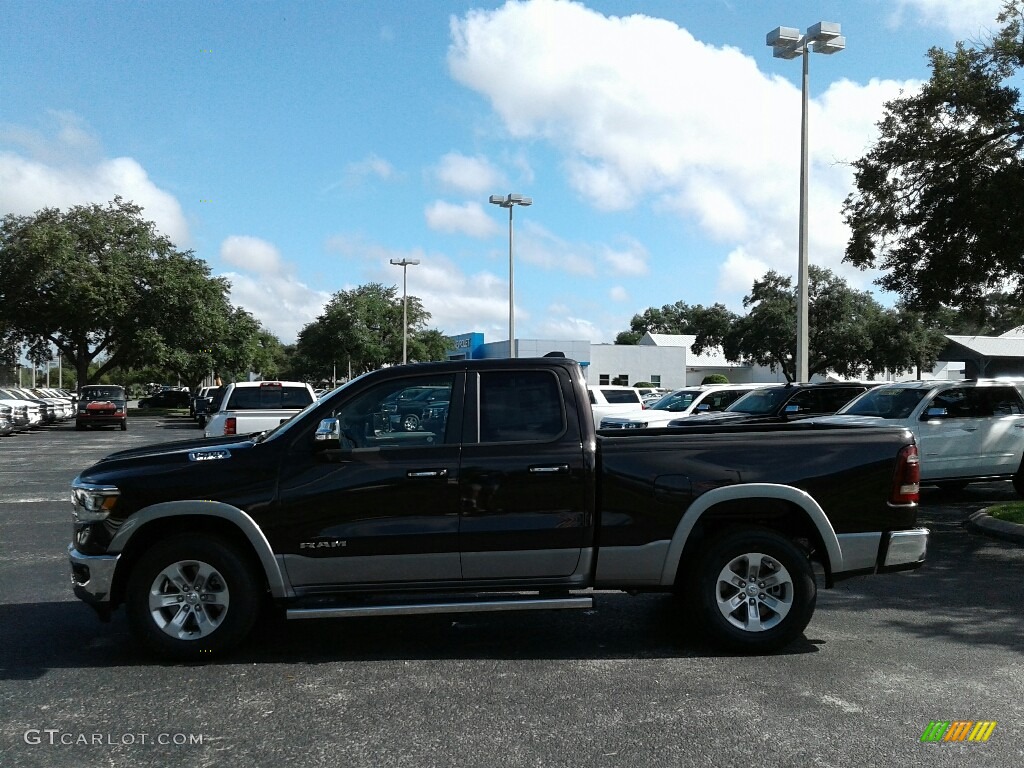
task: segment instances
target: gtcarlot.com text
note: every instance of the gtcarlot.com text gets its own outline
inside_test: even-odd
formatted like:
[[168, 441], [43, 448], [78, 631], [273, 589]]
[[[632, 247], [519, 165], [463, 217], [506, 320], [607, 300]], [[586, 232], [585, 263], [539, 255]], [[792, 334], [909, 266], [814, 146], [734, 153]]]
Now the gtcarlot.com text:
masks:
[[204, 734], [188, 733], [151, 733], [147, 732], [118, 734], [112, 733], [78, 732], [63, 731], [59, 729], [29, 729], [24, 732], [23, 738], [25, 743], [31, 745], [66, 746], [119, 746], [158, 745], [184, 747], [202, 745], [204, 741]]

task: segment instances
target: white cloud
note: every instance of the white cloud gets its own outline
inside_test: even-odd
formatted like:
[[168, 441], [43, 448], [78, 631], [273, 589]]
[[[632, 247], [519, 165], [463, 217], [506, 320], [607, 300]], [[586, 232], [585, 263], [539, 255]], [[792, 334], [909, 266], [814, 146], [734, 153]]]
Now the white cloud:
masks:
[[[764, 72], [796, 64], [774, 60], [766, 50], [758, 60], [732, 47], [717, 48], [703, 43], [672, 22], [641, 15], [609, 18], [580, 4], [561, 0], [508, 3], [493, 11], [475, 10], [452, 20], [448, 68], [455, 79], [486, 98], [513, 138], [546, 142], [560, 152], [567, 177], [582, 198], [601, 210], [621, 210], [643, 204], [682, 217], [734, 252], [723, 266], [719, 285], [743, 296], [752, 281], [740, 286], [736, 277], [757, 266], [795, 273], [799, 186], [800, 90], [785, 78]], [[864, 85], [840, 79], [810, 103], [810, 188], [809, 209], [811, 260], [865, 284], [872, 276], [840, 265], [848, 235], [839, 215], [844, 197], [853, 189], [850, 164], [868, 148], [885, 102], [919, 83], [873, 80]], [[646, 259], [628, 252], [606, 259], [627, 273], [641, 275]], [[828, 77], [829, 58], [818, 57], [819, 77]], [[666, 77], [665, 73], [701, 73], [697, 76]]]
[[619, 303], [630, 301], [630, 293], [622, 286], [613, 286], [608, 293], [610, 300]]
[[923, 25], [944, 27], [955, 35], [970, 39], [977, 38], [982, 30], [996, 30], [996, 18], [1004, 4], [1004, 0], [896, 0], [894, 11], [890, 18], [891, 26], [898, 26], [904, 24], [915, 23]]
[[282, 264], [278, 249], [269, 242], [255, 237], [245, 236], [230, 236], [222, 242], [220, 249], [220, 256], [223, 261], [232, 266], [267, 277], [277, 277], [282, 271]]
[[611, 273], [615, 275], [636, 276], [643, 276], [648, 274], [648, 254], [646, 250], [640, 243], [631, 240], [625, 244], [625, 248], [616, 250], [609, 248], [604, 248], [603, 259], [610, 269]]
[[506, 185], [502, 173], [485, 158], [478, 156], [472, 157], [456, 152], [451, 152], [442, 157], [434, 173], [440, 182], [462, 193], [483, 195], [489, 192], [498, 192], [497, 187]]
[[457, 233], [480, 239], [491, 237], [499, 233], [501, 229], [494, 217], [484, 210], [481, 204], [474, 202], [469, 202], [459, 205], [438, 200], [428, 205], [424, 212], [427, 225], [433, 230], [448, 233]]
[[222, 242], [219, 252], [222, 262], [245, 272], [230, 271], [221, 274], [231, 282], [230, 299], [232, 303], [249, 311], [269, 330], [286, 344], [294, 343], [302, 327], [315, 320], [330, 297], [328, 293], [310, 288], [295, 276], [293, 264], [281, 258], [279, 250], [271, 243], [256, 237], [235, 235], [228, 237]]
[[[534, 326], [534, 337], [544, 339], [584, 339], [589, 340], [602, 338], [602, 331], [593, 323], [586, 319], [573, 317], [552, 317]], [[517, 337], [522, 336], [517, 331]]]
[[142, 217], [150, 221], [178, 247], [185, 248], [192, 242], [189, 228], [181, 206], [175, 196], [156, 185], [137, 161], [130, 157], [104, 158], [99, 140], [71, 113], [54, 113], [50, 114], [52, 135], [19, 126], [5, 125], [0, 128], [0, 146], [16, 147], [12, 150], [0, 150], [0, 211], [26, 216], [46, 207], [66, 209], [75, 205], [94, 204], [104, 205], [117, 195], [144, 208]]

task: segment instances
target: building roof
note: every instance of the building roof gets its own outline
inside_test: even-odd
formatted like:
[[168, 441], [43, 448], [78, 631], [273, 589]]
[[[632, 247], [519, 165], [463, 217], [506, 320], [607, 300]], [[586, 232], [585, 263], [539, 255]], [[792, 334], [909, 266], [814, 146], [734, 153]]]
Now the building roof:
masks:
[[684, 347], [686, 351], [686, 366], [693, 368], [745, 368], [750, 366], [745, 364], [728, 361], [720, 347], [715, 347], [698, 354], [692, 352], [692, 345], [696, 339], [696, 335], [682, 334], [658, 334], [646, 332], [639, 342], [639, 345], [667, 347]]
[[966, 351], [974, 357], [995, 358], [1024, 358], [1024, 336], [1002, 336], [998, 337], [984, 336], [964, 336], [946, 335], [952, 347], [944, 350], [941, 359], [957, 359], [951, 356], [956, 353]]

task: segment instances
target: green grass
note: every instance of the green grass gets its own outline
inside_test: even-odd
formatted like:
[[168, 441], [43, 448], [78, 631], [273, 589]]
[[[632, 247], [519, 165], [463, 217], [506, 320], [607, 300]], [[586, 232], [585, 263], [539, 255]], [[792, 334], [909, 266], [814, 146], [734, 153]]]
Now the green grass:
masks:
[[985, 511], [993, 518], [1013, 523], [1024, 524], [1024, 502], [1011, 502], [990, 507]]

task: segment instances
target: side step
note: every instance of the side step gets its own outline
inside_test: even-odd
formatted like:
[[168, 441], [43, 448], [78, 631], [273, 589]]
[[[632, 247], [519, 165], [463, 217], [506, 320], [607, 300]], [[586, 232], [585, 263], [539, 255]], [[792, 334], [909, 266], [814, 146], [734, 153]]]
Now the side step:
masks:
[[562, 609], [590, 609], [593, 605], [592, 596], [581, 597], [533, 598], [501, 598], [426, 602], [392, 603], [373, 605], [329, 605], [321, 607], [295, 608], [286, 610], [287, 619], [341, 618], [354, 617], [428, 614], [442, 614]]

